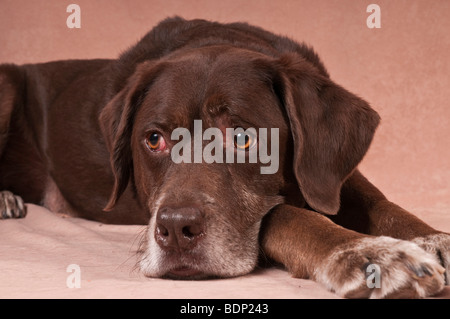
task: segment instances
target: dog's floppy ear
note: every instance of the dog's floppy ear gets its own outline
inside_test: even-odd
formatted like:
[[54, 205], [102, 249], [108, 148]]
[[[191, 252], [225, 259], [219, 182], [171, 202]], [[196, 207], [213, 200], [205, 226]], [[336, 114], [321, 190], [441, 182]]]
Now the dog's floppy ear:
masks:
[[106, 142], [110, 155], [111, 164], [115, 180], [110, 200], [104, 210], [111, 211], [127, 187], [133, 172], [133, 163], [131, 145], [132, 130], [136, 113], [144, 98], [148, 89], [161, 70], [162, 64], [149, 61], [139, 64], [132, 76], [128, 80], [124, 88], [112, 98], [109, 102], [103, 109], [99, 117], [100, 126]]
[[332, 82], [327, 76], [319, 71], [314, 65], [295, 54], [290, 54], [282, 57], [277, 61], [279, 72], [277, 88], [287, 112], [294, 141], [294, 170], [298, 184], [305, 199], [310, 206], [321, 213], [330, 214], [336, 214], [340, 206], [340, 191], [343, 183], [356, 167], [367, 151], [379, 122], [379, 116], [365, 101]]

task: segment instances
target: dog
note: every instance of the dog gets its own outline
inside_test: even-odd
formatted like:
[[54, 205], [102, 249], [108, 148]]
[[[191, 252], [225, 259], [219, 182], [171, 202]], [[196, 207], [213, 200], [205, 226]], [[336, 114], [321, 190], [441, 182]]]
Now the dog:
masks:
[[[432, 228], [413, 215], [391, 202], [361, 174], [357, 167], [368, 149], [379, 122], [379, 116], [365, 101], [333, 82], [316, 53], [309, 46], [244, 23], [223, 24], [201, 20], [188, 21], [176, 16], [161, 22], [117, 59], [71, 60], [25, 65], [4, 64], [0, 66], [0, 159], [1, 219], [20, 218], [26, 215], [26, 202], [40, 204], [55, 212], [107, 223], [148, 225], [144, 245], [140, 250], [139, 267], [146, 276], [179, 279], [225, 278], [248, 274], [263, 260], [282, 265], [296, 278], [312, 278], [340, 296], [352, 298], [387, 298], [424, 297], [436, 294], [449, 284], [450, 256], [450, 235]], [[173, 150], [177, 147], [180, 156], [190, 155], [192, 142], [185, 142], [182, 152], [173, 133], [178, 127], [193, 133], [195, 121], [202, 121], [201, 133], [211, 128], [223, 133], [223, 138], [209, 153], [214, 156], [225, 150], [248, 157], [251, 150], [264, 144], [278, 155], [276, 171], [262, 175], [263, 160], [238, 162], [176, 161]], [[371, 287], [366, 279], [369, 265], [374, 265], [381, 276], [381, 287]], [[258, 136], [250, 133], [249, 128], [277, 130], [276, 135]], [[241, 128], [243, 133], [226, 134], [227, 130]], [[197, 139], [197, 147], [205, 146], [207, 141]]]

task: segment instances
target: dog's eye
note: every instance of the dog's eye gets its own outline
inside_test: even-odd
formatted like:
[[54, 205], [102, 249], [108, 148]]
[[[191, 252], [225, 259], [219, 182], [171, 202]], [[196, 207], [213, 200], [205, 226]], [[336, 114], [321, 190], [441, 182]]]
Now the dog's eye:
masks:
[[251, 147], [252, 147], [255, 141], [256, 141], [255, 136], [252, 135], [244, 132], [239, 132], [235, 134], [234, 139], [234, 146], [238, 149], [243, 150], [247, 150]]
[[149, 135], [146, 140], [147, 147], [152, 151], [161, 151], [165, 149], [166, 148], [166, 144], [164, 139], [161, 134], [154, 132]]

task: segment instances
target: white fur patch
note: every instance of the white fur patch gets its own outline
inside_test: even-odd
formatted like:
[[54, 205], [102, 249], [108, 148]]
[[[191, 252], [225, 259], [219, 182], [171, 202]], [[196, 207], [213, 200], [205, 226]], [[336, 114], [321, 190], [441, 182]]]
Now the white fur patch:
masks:
[[[365, 297], [374, 298], [397, 297], [425, 297], [436, 293], [443, 289], [444, 284], [443, 269], [435, 256], [425, 251], [414, 243], [383, 236], [379, 237], [368, 237], [356, 240], [349, 244], [343, 245], [334, 251], [314, 273], [314, 278], [339, 295], [349, 297]], [[378, 266], [381, 272], [381, 283], [380, 288], [370, 288], [366, 281], [366, 269], [369, 264], [374, 264]]]
[[440, 233], [422, 237], [417, 237], [411, 241], [417, 244], [426, 251], [437, 256], [444, 267], [446, 271], [445, 274], [446, 281], [446, 285], [450, 285], [450, 234]]
[[144, 275], [151, 277], [159, 277], [165, 274], [162, 265], [163, 257], [162, 259], [163, 252], [155, 240], [156, 218], [155, 216], [152, 216], [147, 230], [148, 234], [146, 239], [146, 249], [142, 256], [141, 260], [139, 263], [140, 268]]

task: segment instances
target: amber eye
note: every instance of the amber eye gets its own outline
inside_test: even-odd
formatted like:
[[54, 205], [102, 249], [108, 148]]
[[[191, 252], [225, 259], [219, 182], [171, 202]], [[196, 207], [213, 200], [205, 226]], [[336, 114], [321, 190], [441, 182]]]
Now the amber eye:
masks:
[[161, 134], [154, 132], [147, 136], [146, 143], [147, 147], [152, 151], [161, 151], [165, 149], [166, 148], [166, 144], [164, 139]]
[[243, 150], [247, 150], [251, 147], [252, 147], [254, 143], [256, 140], [255, 136], [251, 134], [243, 132], [239, 132], [235, 134], [234, 139], [234, 146], [238, 149]]

